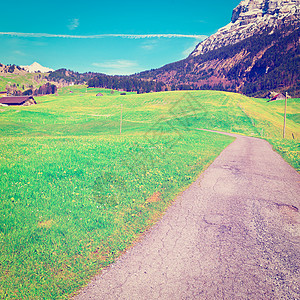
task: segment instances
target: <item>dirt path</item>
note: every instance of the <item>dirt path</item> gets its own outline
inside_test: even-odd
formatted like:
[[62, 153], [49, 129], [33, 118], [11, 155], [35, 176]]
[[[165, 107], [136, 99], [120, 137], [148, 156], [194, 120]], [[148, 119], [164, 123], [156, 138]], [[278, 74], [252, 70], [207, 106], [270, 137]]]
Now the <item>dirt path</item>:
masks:
[[299, 213], [300, 203], [300, 175], [277, 154], [266, 141], [250, 137], [236, 136], [237, 138], [189, 188], [181, 194], [162, 219], [145, 235], [144, 239], [93, 280], [75, 299], [214, 299], [300, 299], [300, 218]]

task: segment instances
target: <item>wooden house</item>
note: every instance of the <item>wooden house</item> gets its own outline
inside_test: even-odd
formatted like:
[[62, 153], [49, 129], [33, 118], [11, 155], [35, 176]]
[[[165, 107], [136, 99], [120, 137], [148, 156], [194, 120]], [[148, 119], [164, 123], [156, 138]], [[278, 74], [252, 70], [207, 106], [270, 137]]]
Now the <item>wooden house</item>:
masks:
[[6, 105], [10, 105], [27, 106], [37, 104], [33, 97], [34, 96], [6, 96], [8, 97], [4, 97], [0, 98], [0, 104]]
[[267, 101], [267, 102], [279, 100], [285, 100], [285, 95], [284, 95], [281, 93], [275, 95], [274, 96]]

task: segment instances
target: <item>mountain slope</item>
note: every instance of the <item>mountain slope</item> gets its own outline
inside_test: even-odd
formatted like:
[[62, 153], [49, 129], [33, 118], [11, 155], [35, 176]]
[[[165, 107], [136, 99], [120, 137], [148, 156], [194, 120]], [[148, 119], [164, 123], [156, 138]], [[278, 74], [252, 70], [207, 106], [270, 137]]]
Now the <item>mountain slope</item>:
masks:
[[247, 0], [242, 2], [233, 10], [232, 22], [198, 45], [188, 58], [165, 66], [159, 69], [143, 72], [137, 75], [140, 78], [147, 78], [162, 81], [175, 89], [184, 89], [188, 88], [199, 89], [217, 89], [244, 93], [250, 96], [265, 96], [270, 90], [287, 91], [293, 96], [300, 96], [300, 78], [299, 74], [300, 64], [300, 41], [299, 18], [299, 0], [294, 1], [272, 0]]
[[[26, 95], [27, 95], [34, 91], [39, 89], [40, 87], [45, 86], [44, 88], [50, 85], [54, 83], [47, 79], [47, 74], [39, 73], [31, 73], [27, 71], [22, 67], [15, 65], [5, 65], [0, 63], [0, 91], [7, 91], [9, 94], [17, 96], [18, 95], [22, 95], [25, 91]], [[40, 91], [43, 89], [41, 87]], [[46, 86], [45, 85], [48, 83], [48, 85]]]
[[0, 76], [4, 76], [12, 74], [22, 75], [27, 74], [27, 71], [22, 68], [22, 67], [15, 65], [7, 65], [0, 63]]

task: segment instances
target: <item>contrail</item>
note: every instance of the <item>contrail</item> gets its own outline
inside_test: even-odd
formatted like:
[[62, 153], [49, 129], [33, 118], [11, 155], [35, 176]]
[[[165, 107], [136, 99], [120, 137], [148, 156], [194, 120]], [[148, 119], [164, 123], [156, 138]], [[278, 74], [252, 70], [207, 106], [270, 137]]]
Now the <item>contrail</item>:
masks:
[[208, 37], [205, 35], [197, 35], [175, 34], [110, 34], [88, 35], [70, 35], [60, 34], [38, 33], [31, 33], [11, 32], [0, 32], [0, 35], [7, 36], [27, 37], [38, 38], [44, 37], [47, 38], [60, 38], [83, 39], [97, 39], [111, 37], [118, 37], [132, 39], [136, 39], [157, 38], [190, 38], [202, 40], [206, 39]]

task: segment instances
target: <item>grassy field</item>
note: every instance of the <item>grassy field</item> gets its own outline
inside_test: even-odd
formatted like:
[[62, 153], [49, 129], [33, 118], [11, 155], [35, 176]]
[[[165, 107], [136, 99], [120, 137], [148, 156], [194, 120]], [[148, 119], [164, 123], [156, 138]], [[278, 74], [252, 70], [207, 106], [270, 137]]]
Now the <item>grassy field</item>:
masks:
[[[25, 90], [29, 88], [30, 84], [31, 85], [35, 88], [37, 88], [47, 82], [44, 78], [45, 74], [39, 73], [30, 73], [23, 75], [21, 75], [8, 73], [0, 76], [0, 91], [4, 91], [6, 90], [6, 86], [8, 85], [12, 86], [13, 84], [17, 85], [17, 89], [20, 90]], [[36, 77], [40, 75], [42, 77], [37, 80], [36, 81]], [[23, 88], [24, 85], [24, 89]]]
[[[271, 141], [290, 163], [296, 165], [299, 160], [299, 101], [290, 99], [288, 115], [287, 132], [289, 139], [281, 141], [282, 103], [265, 103], [265, 100], [252, 99], [236, 94], [210, 91], [168, 92], [138, 95], [132, 93], [123, 96], [118, 92], [100, 89], [87, 89], [81, 85], [60, 90], [59, 95], [36, 97], [38, 105], [27, 107], [0, 107], [0, 173], [1, 200], [0, 215], [0, 298], [11, 299], [64, 299], [76, 291], [103, 267], [114, 261], [136, 238], [157, 220], [171, 203], [175, 196], [193, 181], [234, 138], [196, 130], [196, 128], [206, 128], [264, 137]], [[120, 136], [120, 120], [122, 108], [122, 133]], [[99, 91], [104, 97], [95, 97]], [[297, 139], [290, 139], [292, 132]]]

